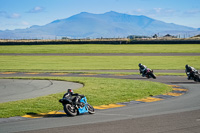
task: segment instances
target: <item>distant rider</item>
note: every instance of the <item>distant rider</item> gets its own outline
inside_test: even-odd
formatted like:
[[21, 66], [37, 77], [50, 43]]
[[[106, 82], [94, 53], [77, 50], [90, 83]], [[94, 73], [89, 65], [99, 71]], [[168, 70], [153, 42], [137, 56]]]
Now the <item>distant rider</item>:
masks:
[[67, 93], [64, 94], [63, 98], [66, 98], [72, 100], [73, 103], [79, 105], [81, 105], [80, 101], [81, 99], [82, 98], [86, 96], [82, 95], [81, 95], [77, 93], [73, 93], [73, 90], [72, 89], [68, 89]]
[[[188, 77], [187, 79], [189, 80], [193, 79], [193, 77], [194, 73], [198, 73], [198, 71], [193, 67], [188, 65], [188, 64], [184, 67], [186, 68], [185, 71]], [[190, 72], [190, 74], [187, 74], [187, 72]]]
[[144, 77], [147, 71], [147, 67], [144, 65], [140, 63], [139, 63], [138, 67], [139, 66], [140, 75], [141, 73], [143, 77]]

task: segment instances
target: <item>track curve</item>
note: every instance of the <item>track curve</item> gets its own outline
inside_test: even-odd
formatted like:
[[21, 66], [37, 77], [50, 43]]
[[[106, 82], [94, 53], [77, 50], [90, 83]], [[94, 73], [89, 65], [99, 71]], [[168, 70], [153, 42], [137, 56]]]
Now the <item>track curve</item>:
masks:
[[69, 82], [64, 81], [46, 80], [35, 80], [17, 79], [0, 79], [0, 103], [12, 101], [15, 101], [25, 99], [33, 98], [42, 96], [52, 94], [66, 91], [68, 88], [77, 89], [83, 87], [83, 85], [82, 84]]
[[[66, 76], [76, 76], [99, 77], [118, 78], [138, 80], [148, 80], [152, 81], [165, 83], [170, 84], [175, 84], [185, 88], [189, 89], [189, 92], [183, 96], [171, 98], [167, 100], [149, 103], [129, 105], [121, 108], [116, 108], [104, 110], [97, 110], [95, 115], [83, 115], [75, 117], [68, 117], [64, 116], [56, 117], [52, 117], [36, 119], [28, 120], [23, 120], [15, 122], [0, 123], [0, 132], [23, 132], [59, 132], [63, 131], [74, 132], [91, 132], [95, 131], [104, 132], [132, 132], [130, 131], [154, 133], [157, 132], [172, 133], [183, 132], [189, 130], [198, 130], [199, 132], [200, 126], [199, 114], [200, 112], [200, 102], [199, 98], [200, 94], [200, 84], [193, 81], [187, 81], [186, 77], [180, 76], [159, 76], [156, 80], [143, 78], [138, 75], [126, 75], [122, 76], [116, 75], [85, 75], [69, 74]], [[49, 72], [39, 76], [50, 76]], [[165, 128], [159, 128], [161, 126], [165, 126]], [[158, 127], [156, 124], [161, 124]], [[11, 75], [15, 77], [15, 74]], [[142, 126], [141, 124], [147, 124]], [[22, 75], [24, 73], [19, 73]]]

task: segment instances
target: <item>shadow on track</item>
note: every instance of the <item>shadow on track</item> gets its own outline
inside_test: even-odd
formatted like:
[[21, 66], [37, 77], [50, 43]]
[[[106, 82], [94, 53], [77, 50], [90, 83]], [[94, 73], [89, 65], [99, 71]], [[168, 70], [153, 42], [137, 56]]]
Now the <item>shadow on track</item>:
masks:
[[171, 84], [200, 84], [200, 82], [171, 82]]

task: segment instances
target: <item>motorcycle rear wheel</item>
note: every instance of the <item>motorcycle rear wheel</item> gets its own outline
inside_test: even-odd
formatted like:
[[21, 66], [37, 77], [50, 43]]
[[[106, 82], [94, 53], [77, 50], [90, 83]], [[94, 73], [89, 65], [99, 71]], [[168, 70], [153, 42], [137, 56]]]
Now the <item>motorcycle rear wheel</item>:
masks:
[[63, 105], [63, 106], [65, 113], [69, 116], [76, 116], [78, 113], [77, 109], [73, 106], [70, 104], [67, 104]]
[[88, 113], [90, 114], [94, 114], [95, 112], [93, 106], [92, 106], [89, 104], [87, 105], [88, 109]]

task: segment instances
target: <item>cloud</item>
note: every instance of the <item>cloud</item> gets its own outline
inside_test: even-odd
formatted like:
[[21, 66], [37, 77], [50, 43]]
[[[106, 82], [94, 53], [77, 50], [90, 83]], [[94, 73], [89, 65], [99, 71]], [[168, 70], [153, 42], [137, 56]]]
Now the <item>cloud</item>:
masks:
[[39, 6], [37, 6], [28, 11], [28, 13], [39, 13], [44, 11], [44, 8]]
[[29, 22], [23, 21], [20, 23], [24, 26], [29, 26], [31, 24], [27, 23]]
[[149, 10], [145, 9], [139, 9], [133, 10], [131, 14], [140, 15], [153, 16], [157, 16], [166, 17], [174, 15], [178, 13], [179, 11], [173, 9], [163, 8], [155, 8], [151, 9], [147, 9]]
[[154, 8], [153, 11], [157, 12], [155, 13], [160, 13], [162, 10], [162, 8]]
[[0, 11], [0, 17], [5, 17], [7, 14], [8, 13], [4, 11]]
[[184, 13], [188, 15], [193, 15], [200, 14], [200, 9], [190, 9], [192, 10], [188, 10]]
[[0, 11], [0, 17], [8, 18], [13, 19], [17, 19], [21, 17], [21, 15], [17, 13], [14, 13], [10, 14], [4, 11]]
[[17, 13], [14, 13], [12, 14], [8, 17], [16, 19], [14, 18], [20, 18], [21, 16], [21, 15]]

